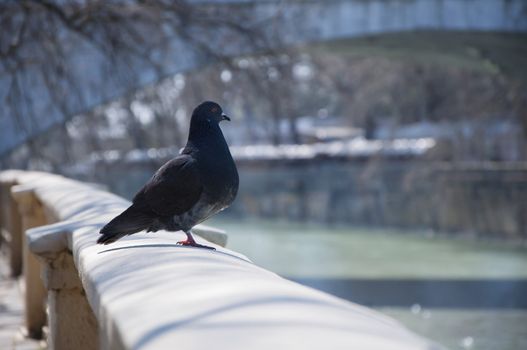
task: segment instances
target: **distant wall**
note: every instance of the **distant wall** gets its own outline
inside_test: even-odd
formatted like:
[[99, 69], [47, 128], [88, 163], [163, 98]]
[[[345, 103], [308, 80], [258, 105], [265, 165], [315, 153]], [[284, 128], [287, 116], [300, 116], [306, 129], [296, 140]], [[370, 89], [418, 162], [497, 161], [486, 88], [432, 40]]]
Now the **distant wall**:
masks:
[[265, 166], [244, 165], [240, 167], [241, 187], [238, 198], [232, 209], [233, 214], [250, 215], [273, 218], [278, 217], [306, 221], [409, 228], [430, 228], [437, 231], [456, 233], [460, 232], [495, 236], [503, 238], [527, 238], [527, 165], [516, 166], [452, 165], [405, 160], [385, 161], [339, 162], [328, 160], [320, 163], [277, 164]]

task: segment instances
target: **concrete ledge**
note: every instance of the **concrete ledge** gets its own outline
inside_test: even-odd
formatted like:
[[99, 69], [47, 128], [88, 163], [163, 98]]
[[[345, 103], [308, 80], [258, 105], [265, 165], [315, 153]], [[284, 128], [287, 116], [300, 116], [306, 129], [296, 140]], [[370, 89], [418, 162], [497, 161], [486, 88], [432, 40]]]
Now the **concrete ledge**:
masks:
[[224, 245], [226, 236], [224, 232], [202, 228], [196, 231], [202, 235], [196, 239], [202, 243], [216, 246], [216, 251], [178, 246], [177, 241], [185, 237], [182, 232], [137, 233], [108, 246], [95, 245], [99, 229], [130, 203], [123, 199], [90, 186], [54, 175], [42, 174], [28, 182], [21, 177], [17, 182], [24, 185], [24, 191], [31, 191], [41, 204], [60, 222], [27, 230], [27, 245], [39, 258], [44, 267], [43, 276], [48, 295], [50, 346], [56, 349], [171, 349], [202, 349], [212, 347], [220, 349], [337, 349], [436, 349], [434, 345], [410, 332], [391, 319], [371, 310], [289, 281], [255, 265], [245, 256], [205, 240], [203, 236]]

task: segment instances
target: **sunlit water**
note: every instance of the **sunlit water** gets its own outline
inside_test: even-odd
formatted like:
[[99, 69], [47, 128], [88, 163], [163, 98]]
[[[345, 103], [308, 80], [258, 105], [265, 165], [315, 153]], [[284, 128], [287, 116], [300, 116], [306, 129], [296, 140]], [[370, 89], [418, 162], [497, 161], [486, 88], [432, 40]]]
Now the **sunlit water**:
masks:
[[452, 349], [502, 350], [527, 349], [527, 249], [517, 244], [438, 236], [425, 232], [410, 233], [394, 230], [379, 230], [344, 227], [328, 227], [317, 225], [255, 220], [214, 219], [208, 222], [227, 231], [229, 238], [228, 247], [245, 254], [256, 263], [283, 276], [326, 291], [350, 300], [371, 306], [397, 319], [415, 331]]

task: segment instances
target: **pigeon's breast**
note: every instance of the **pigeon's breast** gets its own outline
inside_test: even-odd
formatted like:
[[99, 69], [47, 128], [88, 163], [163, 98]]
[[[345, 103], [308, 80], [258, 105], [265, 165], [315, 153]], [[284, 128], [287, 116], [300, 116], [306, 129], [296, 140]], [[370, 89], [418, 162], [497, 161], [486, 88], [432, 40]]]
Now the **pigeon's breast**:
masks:
[[213, 215], [229, 206], [235, 198], [238, 190], [239, 182], [239, 178], [236, 166], [221, 132], [218, 126], [216, 135], [215, 133], [206, 138], [200, 138], [193, 143], [192, 155], [196, 160], [202, 192], [200, 198], [192, 208], [183, 214], [174, 217], [174, 221], [179, 227], [189, 229], [193, 226], [205, 220]]
[[208, 163], [205, 172], [208, 176], [203, 181], [203, 190], [209, 200], [213, 203], [217, 204], [220, 208], [224, 208], [230, 205], [235, 198], [238, 190], [239, 182], [239, 178], [235, 163], [229, 153], [217, 158], [214, 160], [222, 159], [221, 162], [216, 161]]

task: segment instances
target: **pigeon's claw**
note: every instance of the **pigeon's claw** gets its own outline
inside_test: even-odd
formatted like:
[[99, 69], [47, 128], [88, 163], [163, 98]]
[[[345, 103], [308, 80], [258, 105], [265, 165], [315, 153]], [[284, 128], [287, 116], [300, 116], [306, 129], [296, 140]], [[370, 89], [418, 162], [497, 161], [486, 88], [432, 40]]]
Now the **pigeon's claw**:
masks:
[[187, 235], [187, 239], [186, 240], [177, 242], [178, 245], [194, 247], [203, 248], [211, 250], [216, 250], [214, 247], [198, 244], [194, 239], [191, 232], [190, 231], [186, 231], [185, 234]]
[[187, 240], [177, 242], [178, 245], [193, 247], [209, 249], [210, 250], [217, 250], [213, 247], [202, 245], [197, 243], [193, 240], [191, 240], [187, 239]]

